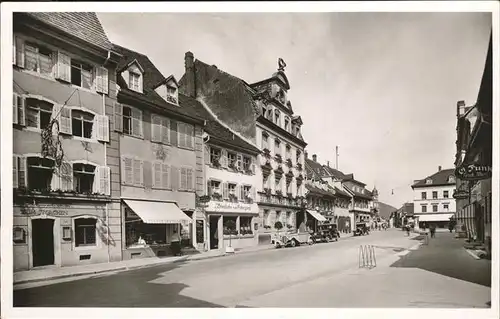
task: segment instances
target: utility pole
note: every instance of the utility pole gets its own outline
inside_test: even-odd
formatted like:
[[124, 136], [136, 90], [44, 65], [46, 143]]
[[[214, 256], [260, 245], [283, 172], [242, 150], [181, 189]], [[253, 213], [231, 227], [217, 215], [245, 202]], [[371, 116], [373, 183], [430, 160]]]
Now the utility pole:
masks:
[[339, 155], [338, 150], [338, 146], [336, 146], [336, 168], [338, 171], [338, 159]]

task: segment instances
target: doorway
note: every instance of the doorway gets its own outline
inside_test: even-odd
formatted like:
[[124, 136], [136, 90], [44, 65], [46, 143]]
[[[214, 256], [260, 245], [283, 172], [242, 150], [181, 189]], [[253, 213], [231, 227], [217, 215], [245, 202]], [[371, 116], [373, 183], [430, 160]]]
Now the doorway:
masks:
[[305, 217], [305, 213], [303, 212], [297, 212], [296, 215], [296, 226], [299, 231], [300, 232], [306, 231], [305, 230], [305, 223], [304, 225]]
[[54, 255], [54, 219], [32, 219], [32, 245], [33, 263], [33, 267], [43, 266], [48, 265], [53, 265], [55, 260]]
[[209, 222], [210, 232], [210, 249], [218, 249], [219, 247], [219, 239], [218, 224], [220, 217], [221, 216], [210, 216]]

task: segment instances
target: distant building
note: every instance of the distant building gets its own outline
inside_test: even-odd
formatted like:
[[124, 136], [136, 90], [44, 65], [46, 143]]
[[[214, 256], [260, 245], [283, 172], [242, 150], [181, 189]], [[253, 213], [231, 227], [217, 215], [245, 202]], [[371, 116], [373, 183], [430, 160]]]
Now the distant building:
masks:
[[454, 169], [448, 169], [442, 170], [440, 165], [437, 172], [427, 177], [417, 181], [411, 186], [414, 193], [414, 209], [415, 227], [420, 228], [427, 227], [433, 224], [440, 228], [447, 228], [452, 218], [454, 218], [456, 210], [456, 204], [453, 195], [456, 186], [455, 183]]

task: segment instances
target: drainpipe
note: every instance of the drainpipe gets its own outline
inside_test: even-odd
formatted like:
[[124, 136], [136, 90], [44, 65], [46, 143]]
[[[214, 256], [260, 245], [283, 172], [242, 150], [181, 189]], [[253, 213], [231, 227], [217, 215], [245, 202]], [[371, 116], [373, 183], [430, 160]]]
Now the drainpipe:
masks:
[[[107, 240], [106, 242], [107, 246], [108, 264], [110, 261], [110, 237], [109, 216], [109, 206], [108, 208], [109, 203], [106, 203], [105, 206], [106, 221], [107, 235]], [[104, 146], [104, 166], [107, 167], [107, 145], [105, 141]], [[105, 95], [103, 92], [102, 97], [102, 114], [104, 115], [106, 114], [105, 107]], [[103, 64], [104, 67], [108, 61], [109, 60], [111, 55], [111, 51], [108, 51], [108, 54], [106, 59]], [[110, 182], [111, 184], [111, 171], [110, 173]], [[111, 189], [111, 185], [110, 184], [110, 189]]]
[[[210, 138], [209, 134], [205, 132], [202, 136], [203, 147], [202, 150], [203, 179], [204, 183], [204, 193], [208, 194], [207, 183], [206, 173], [205, 154], [204, 152], [205, 148], [205, 144], [209, 142]], [[204, 236], [204, 246], [205, 250], [210, 250], [210, 242], [211, 238], [210, 234], [210, 230], [209, 226], [207, 232], [207, 226], [209, 223], [209, 219], [207, 218], [206, 211], [204, 206], [202, 206], [202, 210], [205, 220], [204, 228], [204, 232], [202, 233], [208, 233], [208, 236]], [[204, 122], [204, 128], [206, 125], [206, 119]], [[195, 233], [196, 231], [196, 225], [195, 228]]]

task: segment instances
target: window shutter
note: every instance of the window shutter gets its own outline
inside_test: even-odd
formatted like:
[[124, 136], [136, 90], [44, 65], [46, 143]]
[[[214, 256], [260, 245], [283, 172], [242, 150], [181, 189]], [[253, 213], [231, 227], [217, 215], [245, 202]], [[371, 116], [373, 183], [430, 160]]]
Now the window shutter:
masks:
[[228, 158], [227, 151], [224, 149], [222, 149], [221, 152], [221, 166], [223, 167], [227, 167], [228, 165]]
[[132, 134], [136, 136], [143, 137], [142, 126], [142, 113], [140, 110], [133, 108], [132, 109]]
[[186, 141], [187, 147], [192, 148], [194, 148], [194, 126], [187, 124], [186, 127]]
[[223, 197], [224, 199], [228, 199], [229, 197], [229, 191], [227, 182], [224, 182], [223, 185]]
[[66, 106], [62, 106], [59, 118], [59, 129], [61, 133], [70, 134], [71, 136], [72, 132], [72, 127], [71, 110]]
[[108, 116], [104, 115], [96, 115], [95, 117], [94, 126], [95, 124], [94, 130], [97, 134], [96, 138], [100, 141], [109, 142], [109, 120]]
[[187, 173], [186, 168], [182, 167], [179, 170], [179, 175], [180, 185], [179, 189], [182, 190], [187, 190]]
[[159, 188], [162, 186], [161, 179], [161, 162], [153, 162], [153, 167], [152, 171], [153, 175], [152, 181], [153, 179], [153, 183], [152, 183], [154, 188]]
[[162, 183], [162, 187], [166, 189], [170, 188], [170, 169], [169, 165], [165, 164], [161, 164], [162, 166], [162, 168], [161, 173], [162, 173], [161, 177]]
[[100, 93], [108, 94], [108, 88], [109, 84], [108, 75], [108, 69], [104, 67], [100, 67], [96, 68], [96, 91]]
[[131, 158], [123, 157], [122, 158], [122, 177], [123, 175], [122, 183], [129, 185], [134, 185], [134, 173], [133, 166], [134, 162]]
[[18, 113], [18, 100], [19, 102], [18, 96], [19, 98], [18, 94], [14, 93], [13, 94], [13, 113], [12, 118], [13, 124], [20, 124], [18, 123], [19, 118]]
[[[60, 104], [54, 104], [52, 108], [52, 112], [51, 119], [55, 119], [59, 121], [59, 123], [59, 127], [60, 125], [60, 123], [59, 118], [60, 120], [60, 115], [62, 107]], [[51, 132], [55, 135], [59, 134], [58, 133], [56, 130], [55, 126], [52, 128], [53, 132]], [[60, 131], [60, 127], [59, 128]]]
[[24, 40], [20, 38], [16, 37], [15, 37], [16, 55], [15, 60], [18, 67], [24, 68], [25, 57]]
[[71, 58], [67, 55], [63, 53], [59, 50], [57, 53], [57, 63], [56, 74], [56, 78], [67, 82], [71, 82]]
[[27, 187], [27, 158], [24, 156], [19, 156], [20, 155], [17, 156], [19, 160], [18, 163], [18, 184], [19, 188], [23, 187]]
[[237, 157], [237, 166], [238, 170], [242, 170], [243, 158], [241, 154], [238, 154]]
[[64, 190], [69, 191], [74, 189], [73, 178], [73, 171], [72, 164], [68, 162], [64, 161], [64, 163], [63, 161], [59, 170], [60, 176], [60, 183], [61, 190]]
[[207, 181], [207, 195], [210, 196], [212, 195], [211, 181], [209, 181], [211, 180]]
[[101, 194], [110, 195], [110, 168], [105, 166], [100, 166], [99, 169], [100, 177], [99, 175], [100, 183], [100, 192]]
[[58, 166], [54, 167], [52, 174], [51, 182], [51, 186], [50, 187], [52, 191], [58, 190], [62, 190], [61, 179], [61, 171], [60, 167], [56, 167]]
[[178, 190], [179, 188], [179, 183], [180, 179], [179, 178], [180, 174], [177, 167], [173, 166], [171, 166], [170, 169], [170, 181], [172, 190]]
[[255, 187], [251, 187], [251, 191], [250, 195], [253, 201], [254, 200], [255, 202], [256, 198], [256, 189]]
[[164, 143], [169, 144], [170, 142], [170, 119], [166, 118], [163, 118], [162, 123], [162, 128], [161, 141]]
[[13, 155], [12, 163], [13, 171], [13, 188], [18, 188], [19, 186], [19, 176], [18, 172], [19, 166], [19, 158], [17, 155]]
[[25, 126], [26, 108], [26, 98], [23, 96], [18, 96], [18, 103], [17, 101], [18, 107], [17, 112], [18, 124]]
[[92, 189], [93, 193], [101, 193], [101, 168], [102, 167], [98, 166], [96, 168], [95, 166], [94, 176], [93, 185]]
[[114, 130], [118, 132], [122, 132], [123, 130], [123, 106], [120, 104], [116, 102], [115, 101], [114, 108]]
[[178, 121], [177, 124], [177, 144], [179, 147], [183, 147], [185, 146], [184, 131], [184, 127], [183, 123], [182, 123]]
[[162, 125], [162, 120], [160, 116], [153, 114], [151, 114], [151, 127], [152, 135], [151, 140], [154, 142], [161, 142], [162, 138], [162, 128], [161, 123]]
[[205, 144], [204, 147], [204, 161], [206, 165], [210, 165], [211, 164], [210, 159], [210, 148], [209, 146]]
[[195, 189], [194, 180], [194, 173], [193, 169], [190, 168], [186, 170], [187, 172], [187, 187], [189, 190], [193, 190]]
[[143, 186], [144, 186], [144, 161], [141, 160], [140, 163], [140, 185]]
[[243, 200], [244, 198], [244, 197], [243, 193], [244, 189], [243, 185], [237, 185], [236, 188], [236, 195], [239, 200]]
[[136, 159], [133, 159], [132, 162], [133, 162], [132, 167], [133, 165], [133, 179], [132, 184], [136, 186], [138, 186], [141, 184], [143, 177], [142, 179], [141, 168], [141, 161]]

